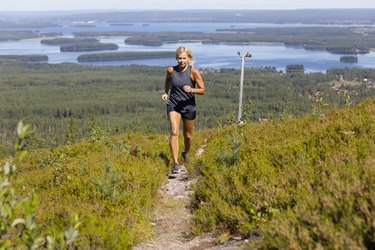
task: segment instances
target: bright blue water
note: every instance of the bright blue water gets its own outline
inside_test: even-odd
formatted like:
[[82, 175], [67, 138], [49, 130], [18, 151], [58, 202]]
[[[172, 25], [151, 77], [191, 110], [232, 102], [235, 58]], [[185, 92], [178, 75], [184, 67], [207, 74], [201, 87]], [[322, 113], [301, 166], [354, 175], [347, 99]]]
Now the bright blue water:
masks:
[[[246, 60], [245, 67], [263, 67], [270, 66], [284, 71], [287, 64], [303, 64], [305, 68], [306, 72], [324, 72], [330, 68], [360, 67], [375, 68], [375, 52], [364, 55], [358, 55], [358, 63], [344, 63], [339, 61], [340, 56], [323, 51], [311, 51], [300, 48], [293, 48], [280, 45], [209, 45], [198, 43], [170, 44], [165, 44], [162, 46], [150, 46], [128, 45], [124, 43], [125, 37], [100, 38], [102, 42], [116, 43], [119, 47], [118, 52], [131, 51], [174, 51], [178, 46], [182, 45], [189, 46], [195, 55], [195, 65], [200, 68], [240, 68], [240, 59], [237, 53], [238, 51], [242, 53], [250, 52], [253, 57]], [[86, 31], [138, 31], [143, 32], [154, 31], [186, 31], [213, 32], [217, 29], [224, 28], [279, 27], [287, 27], [320, 26], [318, 25], [288, 24], [263, 24], [241, 23], [206, 23], [202, 24], [192, 23], [188, 24], [174, 23], [154, 23], [146, 25], [140, 24], [133, 24], [130, 26], [112, 26], [108, 24], [98, 24], [94, 27], [80, 27], [68, 26], [43, 28], [38, 30], [32, 29], [33, 31], [42, 33], [51, 32], [59, 32], [64, 36], [71, 36], [73, 32]], [[0, 55], [9, 54], [43, 54], [49, 57], [48, 63], [61, 63], [65, 62], [78, 63], [76, 59], [79, 55], [89, 53], [87, 52], [60, 52], [59, 46], [50, 46], [41, 44], [39, 39], [27, 39], [25, 40], [0, 42]], [[164, 58], [162, 59], [149, 59], [117, 61], [88, 63], [92, 65], [111, 65], [115, 66], [135, 64], [155, 66], [163, 66], [174, 65], [176, 62], [174, 58]], [[112, 51], [100, 51], [103, 52], [114, 52]]]

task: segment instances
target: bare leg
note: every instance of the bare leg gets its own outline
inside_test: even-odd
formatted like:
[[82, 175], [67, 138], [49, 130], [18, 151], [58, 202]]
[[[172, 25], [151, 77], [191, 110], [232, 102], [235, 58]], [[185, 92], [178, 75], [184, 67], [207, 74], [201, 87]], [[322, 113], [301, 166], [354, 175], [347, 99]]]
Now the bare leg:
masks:
[[187, 156], [190, 150], [192, 142], [192, 133], [195, 122], [195, 120], [183, 119], [183, 133], [184, 137], [185, 155]]
[[179, 134], [179, 128], [181, 119], [181, 115], [178, 113], [174, 111], [170, 111], [172, 112], [169, 112], [170, 130], [170, 148], [173, 160], [173, 162], [178, 164], [179, 148], [179, 144], [178, 140]]

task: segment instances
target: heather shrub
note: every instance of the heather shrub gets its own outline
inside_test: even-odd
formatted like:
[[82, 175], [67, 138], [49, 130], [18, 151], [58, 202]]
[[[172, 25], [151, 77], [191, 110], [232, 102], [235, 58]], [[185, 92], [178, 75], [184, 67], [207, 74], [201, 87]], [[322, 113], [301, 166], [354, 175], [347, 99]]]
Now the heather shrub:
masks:
[[151, 219], [153, 204], [158, 198], [157, 191], [165, 180], [166, 162], [163, 156], [169, 152], [167, 138], [159, 135], [145, 136], [136, 133], [115, 137], [108, 137], [104, 140], [93, 140], [64, 146], [48, 150], [41, 150], [34, 152], [20, 168], [19, 177], [25, 180], [21, 185], [26, 194], [30, 190], [35, 190], [42, 202], [37, 211], [36, 220], [43, 222], [43, 231], [51, 233], [60, 229], [68, 219], [70, 214], [78, 214], [81, 220], [80, 235], [76, 242], [77, 247], [85, 249], [91, 248], [128, 249], [135, 243], [147, 238], [152, 234]]
[[17, 125], [17, 131], [18, 139], [15, 144], [15, 156], [6, 160], [0, 168], [0, 249], [52, 249], [66, 249], [74, 247], [74, 242], [79, 235], [78, 229], [80, 225], [78, 216], [71, 217], [67, 228], [61, 231], [56, 231], [52, 234], [48, 235], [41, 233], [35, 218], [36, 209], [38, 204], [37, 196], [32, 191], [29, 196], [22, 197], [19, 192], [15, 187], [17, 182], [16, 175], [17, 165], [27, 156], [28, 152], [25, 146], [26, 145], [25, 138], [29, 135], [30, 125], [24, 125], [22, 121]]
[[290, 207], [273, 219], [268, 225], [262, 228], [264, 236], [262, 244], [265, 248], [277, 248], [288, 249], [292, 248], [313, 249], [319, 248], [324, 249], [372, 249], [375, 244], [375, 213], [374, 209], [375, 201], [375, 158], [370, 156], [363, 160], [362, 165], [350, 163], [333, 163], [324, 164], [324, 168], [338, 168], [339, 171], [328, 171], [322, 174], [320, 183], [297, 197], [298, 202], [294, 207]]
[[197, 232], [215, 230], [244, 236], [248, 236], [255, 232], [262, 235], [261, 240], [255, 243], [255, 247], [276, 248], [342, 248], [349, 246], [356, 248], [366, 248], [374, 244], [374, 180], [373, 157], [375, 150], [375, 101], [371, 99], [353, 108], [335, 109], [318, 115], [314, 114], [298, 118], [290, 118], [274, 123], [227, 127], [220, 130], [213, 136], [208, 139], [204, 157], [195, 160], [192, 164], [201, 174], [200, 179], [196, 186], [191, 207], [196, 217], [194, 225]]
[[[249, 123], [242, 126], [225, 126], [221, 128], [195, 132], [191, 158], [186, 165], [190, 174], [198, 177], [190, 205], [194, 216], [193, 228], [198, 233], [205, 231], [217, 231], [229, 238], [229, 234], [250, 237], [255, 234], [259, 236], [252, 243], [254, 247], [275, 249], [346, 248], [356, 249], [371, 248], [374, 244], [374, 226], [375, 140], [375, 100], [371, 99], [352, 108], [335, 109], [298, 118], [285, 117], [276, 121], [264, 124]], [[30, 234], [32, 240], [38, 235], [52, 235], [51, 239], [64, 243], [68, 239], [74, 239], [74, 246], [80, 249], [130, 249], [134, 244], [147, 238], [153, 233], [151, 224], [152, 210], [159, 197], [157, 191], [166, 179], [165, 175], [171, 164], [167, 135], [129, 133], [111, 138], [104, 128], [93, 124], [89, 140], [73, 144], [74, 136], [69, 136], [69, 144], [60, 147], [35, 151], [18, 164], [17, 178], [23, 182], [14, 183], [23, 196], [31, 196], [35, 193], [38, 197], [38, 207], [34, 199], [30, 199], [30, 211], [34, 211], [32, 220], [39, 225], [37, 233]], [[76, 213], [80, 220], [79, 237], [74, 226], [62, 235], [66, 224], [78, 225], [71, 219]], [[192, 155], [203, 145], [204, 153], [200, 157]]]

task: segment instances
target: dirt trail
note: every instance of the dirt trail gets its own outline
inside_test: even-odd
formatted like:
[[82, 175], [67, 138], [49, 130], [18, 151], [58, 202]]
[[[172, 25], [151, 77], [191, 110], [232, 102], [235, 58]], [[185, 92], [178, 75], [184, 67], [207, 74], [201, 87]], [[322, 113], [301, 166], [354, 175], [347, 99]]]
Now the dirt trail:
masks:
[[[177, 249], [181, 250], [190, 249], [188, 250], [219, 249], [227, 250], [236, 249], [242, 249], [241, 242], [234, 241], [230, 241], [223, 245], [217, 245], [216, 235], [210, 234], [206, 234], [202, 236], [194, 237], [191, 235], [190, 224], [193, 216], [187, 208], [190, 198], [189, 196], [191, 192], [190, 186], [197, 181], [194, 179], [189, 179], [187, 172], [180, 172], [179, 174], [169, 177], [167, 182], [159, 191], [162, 197], [155, 210], [155, 214], [153, 222], [155, 234], [151, 239], [136, 246], [132, 249], [138, 250], [159, 249]], [[197, 152], [196, 157], [198, 157], [204, 152], [204, 145]]]

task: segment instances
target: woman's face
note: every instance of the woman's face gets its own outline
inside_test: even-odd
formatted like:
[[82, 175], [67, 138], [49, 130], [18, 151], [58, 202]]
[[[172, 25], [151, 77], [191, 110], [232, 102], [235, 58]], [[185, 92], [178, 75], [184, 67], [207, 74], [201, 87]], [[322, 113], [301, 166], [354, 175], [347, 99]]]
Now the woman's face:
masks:
[[183, 53], [178, 54], [177, 58], [176, 58], [180, 67], [183, 68], [184, 68], [188, 65], [190, 60], [188, 54], [185, 52], [181, 52]]

